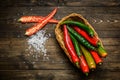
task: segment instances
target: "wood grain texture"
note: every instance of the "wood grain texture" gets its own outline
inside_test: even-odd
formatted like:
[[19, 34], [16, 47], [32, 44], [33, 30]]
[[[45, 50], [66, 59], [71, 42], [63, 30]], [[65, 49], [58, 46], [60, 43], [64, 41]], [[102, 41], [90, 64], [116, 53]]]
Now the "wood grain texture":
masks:
[[[120, 53], [120, 21], [120, 10], [119, 5], [120, 7], [120, 1], [118, 0], [108, 0], [104, 1], [88, 0], [53, 0], [18, 0], [6, 0], [4, 1], [0, 1], [1, 6], [0, 11], [0, 80], [79, 80], [77, 79], [84, 80], [120, 80], [120, 75], [119, 77], [120, 71], [120, 59], [119, 61]], [[16, 21], [22, 16], [25, 15], [40, 15], [45, 16], [51, 12], [54, 8], [55, 6], [58, 7], [58, 11], [54, 18], [58, 20], [67, 15], [74, 12], [78, 13], [84, 16], [90, 23], [95, 29], [103, 43], [105, 48], [109, 54], [107, 58], [103, 59], [104, 60], [104, 64], [100, 66], [97, 66], [97, 68], [93, 73], [92, 71], [88, 77], [87, 77], [83, 74], [77, 68], [72, 65], [57, 42], [55, 38], [54, 29], [56, 24], [47, 24], [42, 30], [46, 30], [46, 34], [51, 34], [50, 38], [47, 41], [45, 46], [47, 50], [47, 56], [43, 56], [41, 52], [40, 54], [39, 52], [40, 56], [38, 60], [34, 59], [33, 52], [31, 55], [30, 52], [25, 50], [28, 48], [27, 42], [27, 38], [29, 37], [24, 36], [25, 30], [29, 27], [30, 27], [35, 24], [34, 23], [24, 24], [22, 24]]]

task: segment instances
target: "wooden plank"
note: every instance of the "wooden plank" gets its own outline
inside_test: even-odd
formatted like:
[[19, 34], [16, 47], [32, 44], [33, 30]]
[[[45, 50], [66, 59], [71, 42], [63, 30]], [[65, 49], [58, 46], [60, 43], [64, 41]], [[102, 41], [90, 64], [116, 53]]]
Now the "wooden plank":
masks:
[[113, 70], [114, 71], [107, 70], [109, 71], [104, 70], [100, 70], [90, 73], [91, 74], [87, 77], [79, 71], [75, 69], [76, 70], [63, 70], [65, 71], [61, 70], [33, 70], [35, 71], [31, 70], [25, 71], [24, 70], [20, 71], [22, 70], [10, 71], [0, 71], [1, 79], [2, 80], [15, 80], [13, 79], [22, 80], [78, 80], [76, 79], [85, 80], [94, 80], [92, 79], [99, 80], [119, 80], [120, 78], [119, 73], [120, 75], [120, 70], [115, 71]]
[[[60, 58], [57, 56], [54, 56], [59, 58], [59, 59], [49, 59], [49, 61], [45, 60], [47, 61], [40, 61], [42, 60], [35, 61], [28, 59], [21, 58], [17, 57], [5, 58], [7, 59], [3, 58], [1, 59], [0, 62], [0, 70], [48, 70], [46, 69], [52, 70], [56, 69], [57, 70], [61, 70], [59, 69], [65, 70], [67, 69], [72, 70], [77, 68], [71, 64], [70, 61], [67, 60], [67, 58], [64, 58], [66, 57], [60, 59]], [[105, 69], [112, 70], [116, 70], [120, 68], [119, 65], [120, 61], [116, 60], [119, 59], [117, 56], [120, 56], [120, 55], [116, 55], [114, 56], [109, 54], [109, 56], [105, 59], [104, 60], [103, 65], [99, 66], [97, 66], [98, 71], [99, 69], [103, 70]], [[112, 60], [113, 58], [115, 60]], [[11, 58], [16, 58], [14, 59]], [[111, 58], [112, 56], [112, 59]], [[66, 62], [65, 60], [66, 59]], [[17, 62], [14, 62], [15, 61]]]
[[12, 7], [10, 6], [14, 7], [17, 6], [22, 7], [22, 6], [26, 7], [33, 6], [57, 6], [58, 2], [58, 0], [53, 0], [55, 1], [51, 0], [14, 0], [10, 1], [8, 0], [4, 0], [6, 1], [1, 1], [0, 4], [1, 7]]
[[79, 7], [84, 6], [93, 6], [95, 7], [106, 6], [106, 7], [110, 6], [108, 7], [113, 6], [120, 6], [120, 1], [116, 0], [104, 0], [106, 1], [102, 0], [98, 1], [94, 0], [68, 0], [70, 1], [66, 0], [59, 0], [59, 5], [62, 6], [75, 6]]
[[[100, 19], [102, 18], [106, 19], [105, 18], [104, 16], [98, 16], [96, 15], [103, 14], [109, 14], [108, 16], [111, 15], [113, 16], [118, 14], [119, 16], [120, 11], [119, 7], [58, 7], [58, 11], [55, 17], [55, 18], [59, 19], [64, 16], [74, 12], [79, 13], [85, 16], [90, 15], [94, 16], [94, 14], [96, 18], [97, 16], [99, 20], [100, 17]], [[0, 17], [6, 19], [13, 19], [21, 17], [19, 16], [28, 15], [38, 15], [45, 16], [49, 13], [55, 8], [53, 7], [44, 7], [40, 6], [42, 7], [7, 7], [6, 9], [0, 8], [1, 12], [0, 13], [1, 14]], [[111, 19], [114, 19], [114, 17], [111, 17]], [[110, 17], [107, 17], [107, 15], [105, 16], [110, 19]], [[119, 19], [119, 18], [120, 17], [116, 18]], [[112, 15], [113, 14], [115, 15]]]

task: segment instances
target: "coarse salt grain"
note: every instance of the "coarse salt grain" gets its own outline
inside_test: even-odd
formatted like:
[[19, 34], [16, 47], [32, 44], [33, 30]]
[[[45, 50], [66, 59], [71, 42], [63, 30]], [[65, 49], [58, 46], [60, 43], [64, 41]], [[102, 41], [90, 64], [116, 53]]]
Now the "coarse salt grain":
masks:
[[47, 50], [45, 47], [45, 44], [47, 40], [48, 40], [51, 35], [50, 34], [46, 34], [46, 30], [40, 30], [40, 31], [36, 33], [37, 34], [30, 36], [31, 37], [27, 38], [28, 48], [25, 50], [29, 53], [26, 53], [30, 55], [27, 57], [31, 57], [31, 55], [33, 59], [34, 57], [34, 61], [31, 62], [33, 62], [38, 60], [41, 54], [43, 58], [43, 60], [44, 60], [46, 56], [48, 61]]

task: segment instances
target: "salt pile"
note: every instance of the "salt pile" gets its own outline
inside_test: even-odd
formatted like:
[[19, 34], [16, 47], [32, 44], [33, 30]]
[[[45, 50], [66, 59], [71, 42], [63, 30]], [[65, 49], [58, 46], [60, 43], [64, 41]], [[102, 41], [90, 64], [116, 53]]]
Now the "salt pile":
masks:
[[50, 34], [46, 34], [46, 31], [44, 30], [40, 30], [40, 31], [36, 33], [36, 34], [31, 36], [27, 38], [27, 42], [28, 46], [26, 50], [28, 53], [27, 52], [27, 57], [33, 58], [32, 61], [32, 62], [37, 61], [40, 57], [42, 54], [42, 58], [45, 59], [49, 59], [47, 55], [47, 49], [45, 47], [46, 42], [49, 38], [51, 35]]

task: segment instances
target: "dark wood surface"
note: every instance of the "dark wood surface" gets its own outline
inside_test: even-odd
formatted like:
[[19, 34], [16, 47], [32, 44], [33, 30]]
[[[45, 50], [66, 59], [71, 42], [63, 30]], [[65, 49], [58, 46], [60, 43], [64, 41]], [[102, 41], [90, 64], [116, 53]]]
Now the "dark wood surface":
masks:
[[[0, 80], [120, 80], [120, 1], [118, 0], [2, 0], [4, 1], [0, 1]], [[27, 24], [22, 24], [16, 21], [22, 16], [25, 15], [38, 15], [45, 16], [51, 12], [54, 8], [54, 7], [58, 7], [58, 9], [57, 13], [54, 18], [58, 20], [67, 15], [74, 12], [83, 15], [90, 23], [95, 29], [101, 39], [103, 43], [105, 48], [109, 54], [107, 58], [104, 59], [104, 64], [100, 66], [97, 66], [97, 68], [93, 73], [92, 71], [88, 77], [87, 77], [83, 74], [82, 73], [82, 72], [72, 65], [57, 42], [55, 38], [54, 29], [56, 24], [47, 24], [42, 30], [46, 30], [47, 34], [51, 34], [51, 36], [46, 44], [47, 52], [47, 57], [49, 57], [49, 60], [44, 60], [42, 56], [40, 57], [38, 61], [32, 61], [32, 58], [28, 58], [27, 55], [28, 54], [25, 50], [27, 46], [26, 36], [24, 36], [25, 30], [29, 27], [33, 25], [33, 23]]]

